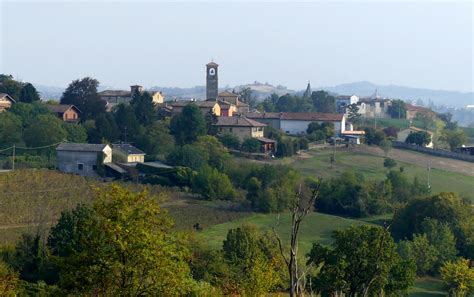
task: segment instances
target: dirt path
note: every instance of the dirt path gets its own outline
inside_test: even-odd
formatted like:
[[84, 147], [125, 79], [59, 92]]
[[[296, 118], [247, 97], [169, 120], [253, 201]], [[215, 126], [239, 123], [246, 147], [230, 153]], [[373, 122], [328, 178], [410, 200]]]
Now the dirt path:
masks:
[[[474, 163], [470, 162], [453, 159], [434, 156], [411, 151], [407, 150], [397, 149], [392, 149], [387, 156], [396, 160], [407, 163], [415, 164], [419, 166], [428, 166], [428, 164], [433, 168], [440, 169], [452, 172], [459, 173], [470, 176], [474, 176]], [[353, 148], [353, 150], [362, 153], [367, 153], [373, 155], [380, 156], [384, 157], [384, 152], [380, 148], [376, 147], [364, 146], [360, 146], [362, 147]]]

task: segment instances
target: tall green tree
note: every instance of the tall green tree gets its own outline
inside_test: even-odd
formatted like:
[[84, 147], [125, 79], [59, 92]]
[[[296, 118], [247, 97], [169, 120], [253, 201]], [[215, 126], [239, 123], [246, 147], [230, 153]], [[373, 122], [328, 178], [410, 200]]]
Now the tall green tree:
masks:
[[453, 130], [445, 129], [441, 132], [440, 140], [446, 142], [449, 146], [449, 147], [452, 151], [464, 144], [467, 143], [467, 137], [462, 129], [457, 129]]
[[202, 113], [199, 109], [195, 104], [191, 103], [184, 107], [181, 113], [174, 116], [171, 120], [170, 128], [171, 132], [174, 136], [177, 144], [181, 145], [185, 144], [189, 144], [195, 142], [199, 136], [206, 135], [206, 124], [205, 119]]
[[413, 132], [409, 134], [405, 141], [406, 143], [410, 144], [414, 144], [418, 146], [423, 146], [421, 147], [428, 145], [431, 141], [431, 137], [427, 132], [423, 131], [419, 131], [417, 132]]
[[132, 141], [139, 135], [140, 131], [140, 125], [135, 113], [133, 109], [130, 105], [123, 104], [119, 104], [114, 112], [115, 121], [117, 125], [120, 135], [120, 140], [127, 142]]
[[35, 87], [30, 83], [26, 83], [22, 88], [20, 92], [19, 99], [22, 102], [26, 103], [30, 103], [41, 100], [40, 99], [40, 97]]
[[147, 158], [159, 160], [165, 160], [169, 154], [173, 151], [175, 146], [175, 142], [173, 137], [170, 133], [168, 124], [164, 122], [156, 122], [146, 128], [145, 132], [140, 135], [137, 140], [136, 145], [141, 149], [147, 154]]
[[87, 131], [82, 125], [78, 124], [73, 124], [64, 122], [63, 126], [67, 134], [67, 139], [69, 142], [80, 143], [87, 143]]
[[[23, 136], [25, 142], [27, 146], [32, 147], [38, 147], [47, 146], [61, 142], [67, 139], [67, 132], [64, 126], [62, 121], [53, 115], [38, 115], [30, 124], [25, 130]], [[50, 148], [49, 151], [55, 150], [54, 148]]]
[[89, 119], [94, 119], [100, 114], [105, 112], [106, 101], [101, 100], [97, 92], [97, 88], [99, 84], [98, 80], [88, 77], [76, 80], [75, 80], [69, 85], [63, 94], [61, 98], [61, 104], [72, 104], [79, 108], [82, 112], [81, 119], [83, 121]]
[[471, 296], [474, 294], [474, 268], [470, 264], [470, 260], [461, 258], [456, 261], [450, 261], [446, 263], [440, 270], [441, 276], [444, 282], [449, 289], [450, 293], [450, 296], [456, 297], [460, 297]]
[[229, 230], [226, 238], [223, 243], [222, 253], [227, 269], [226, 276], [228, 280], [227, 289], [227, 293], [248, 296], [261, 296], [273, 291], [281, 287], [283, 279], [283, 260], [277, 248], [277, 243], [275, 238], [267, 234], [260, 234], [254, 226], [248, 225], [244, 225], [238, 228]]
[[315, 111], [325, 113], [334, 113], [336, 112], [335, 105], [335, 98], [332, 96], [328, 94], [330, 93], [323, 91], [316, 91], [311, 94], [311, 99], [315, 108]]
[[22, 125], [20, 117], [12, 113], [8, 112], [2, 112], [0, 115], [0, 149], [3, 148], [9, 147], [13, 144], [19, 144], [22, 140]]
[[[414, 271], [414, 266], [402, 261], [396, 252], [394, 241], [386, 230], [379, 227], [362, 225], [351, 227], [345, 230], [335, 231], [333, 235], [334, 241], [330, 249], [315, 243], [308, 256], [308, 263], [320, 268], [320, 272], [312, 279], [313, 289], [325, 295], [339, 294], [343, 293], [348, 296], [369, 296], [384, 295], [388, 288], [389, 283], [395, 281], [399, 277], [398, 288], [391, 286], [390, 290], [396, 290], [398, 294], [406, 294], [407, 289], [413, 284], [415, 276]], [[410, 274], [409, 278], [403, 277]]]
[[191, 292], [194, 286], [187, 260], [189, 253], [180, 236], [175, 233], [170, 217], [160, 209], [153, 198], [148, 196], [145, 192], [135, 193], [115, 185], [99, 191], [91, 210], [90, 208], [79, 207], [71, 213], [63, 213], [56, 226], [52, 228], [49, 240], [49, 245], [59, 264], [61, 276], [60, 286], [74, 294], [95, 294], [105, 296], [156, 296], [185, 295]]
[[9, 110], [9, 112], [14, 114], [20, 117], [23, 129], [32, 123], [33, 119], [34, 121], [38, 115], [45, 114], [52, 114], [46, 107], [45, 105], [38, 102], [35, 102], [31, 104], [20, 102], [15, 103]]
[[388, 114], [393, 118], [403, 119], [406, 118], [406, 105], [404, 101], [402, 100], [396, 99], [398, 100], [392, 100], [392, 102], [390, 106], [388, 108]]
[[141, 93], [137, 91], [133, 95], [131, 102], [131, 105], [140, 124], [144, 126], [150, 125], [155, 121], [157, 117], [156, 115], [155, 106], [153, 102], [153, 99], [149, 92], [145, 92]]
[[359, 124], [361, 116], [362, 116], [359, 112], [359, 108], [357, 104], [353, 103], [355, 104], [349, 104], [347, 108], [348, 118], [351, 123], [355, 125]]
[[19, 101], [21, 89], [22, 89], [22, 84], [14, 79], [12, 75], [10, 75], [0, 74], [0, 93], [5, 93], [9, 95], [15, 99], [17, 101]]

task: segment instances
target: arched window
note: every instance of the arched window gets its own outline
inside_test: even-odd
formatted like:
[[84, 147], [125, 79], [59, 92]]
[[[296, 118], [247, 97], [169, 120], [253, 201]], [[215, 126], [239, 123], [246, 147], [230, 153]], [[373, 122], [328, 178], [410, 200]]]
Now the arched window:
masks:
[[210, 68], [209, 70], [209, 74], [211, 75], [215, 75], [215, 69], [214, 68]]

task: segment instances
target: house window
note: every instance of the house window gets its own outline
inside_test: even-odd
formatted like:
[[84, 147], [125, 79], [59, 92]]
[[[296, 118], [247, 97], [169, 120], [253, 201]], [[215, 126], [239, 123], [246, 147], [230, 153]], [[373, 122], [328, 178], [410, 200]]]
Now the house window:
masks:
[[229, 128], [229, 132], [232, 132], [232, 128]]
[[78, 170], [82, 171], [84, 168], [84, 164], [80, 163], [78, 163], [77, 166]]
[[92, 168], [95, 172], [97, 169], [97, 165], [92, 165]]

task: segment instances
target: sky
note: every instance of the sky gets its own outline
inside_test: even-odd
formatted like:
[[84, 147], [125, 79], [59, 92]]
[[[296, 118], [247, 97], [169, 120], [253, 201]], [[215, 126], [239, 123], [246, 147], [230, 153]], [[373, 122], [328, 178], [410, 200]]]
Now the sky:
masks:
[[233, 86], [257, 81], [283, 85], [293, 89], [304, 89], [309, 80], [314, 88], [358, 81], [467, 92], [474, 92], [473, 59], [474, 54], [473, 17], [474, 4], [470, 1], [458, 2], [356, 2], [330, 2], [326, 1], [293, 3], [287, 2], [160, 2], [116, 1], [81, 2], [77, 1], [53, 2], [0, 0], [0, 73], [12, 74], [21, 80], [49, 86], [64, 87], [74, 79], [90, 76], [98, 79], [102, 85], [124, 88], [134, 84], [146, 86], [189, 87], [205, 84], [205, 64], [213, 60], [219, 64], [219, 86]]

